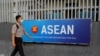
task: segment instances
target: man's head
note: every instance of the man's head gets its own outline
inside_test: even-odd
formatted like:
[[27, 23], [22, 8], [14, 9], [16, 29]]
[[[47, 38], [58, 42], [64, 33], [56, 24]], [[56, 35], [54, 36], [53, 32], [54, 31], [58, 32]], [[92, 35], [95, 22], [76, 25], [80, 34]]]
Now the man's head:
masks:
[[17, 15], [16, 17], [16, 21], [19, 23], [21, 23], [22, 17], [21, 15]]

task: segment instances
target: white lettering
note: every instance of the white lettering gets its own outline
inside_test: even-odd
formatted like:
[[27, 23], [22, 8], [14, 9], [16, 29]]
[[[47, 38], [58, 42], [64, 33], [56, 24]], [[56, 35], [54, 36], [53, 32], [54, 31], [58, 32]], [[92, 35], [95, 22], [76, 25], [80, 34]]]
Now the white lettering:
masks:
[[59, 29], [59, 25], [54, 25], [54, 34], [59, 34], [59, 31], [58, 33]]
[[67, 34], [74, 34], [74, 25], [68, 25], [67, 28]]
[[41, 34], [74, 34], [74, 25], [66, 25], [68, 26], [63, 25], [59, 26], [61, 25], [49, 25], [47, 26], [43, 25], [42, 29]]
[[43, 25], [41, 33], [41, 34], [45, 33], [43, 34], [47, 34], [45, 25]]
[[48, 28], [48, 34], [53, 34], [53, 26], [52, 25], [48, 25], [47, 30]]
[[66, 34], [66, 29], [64, 25], [63, 24], [61, 30], [60, 34]]

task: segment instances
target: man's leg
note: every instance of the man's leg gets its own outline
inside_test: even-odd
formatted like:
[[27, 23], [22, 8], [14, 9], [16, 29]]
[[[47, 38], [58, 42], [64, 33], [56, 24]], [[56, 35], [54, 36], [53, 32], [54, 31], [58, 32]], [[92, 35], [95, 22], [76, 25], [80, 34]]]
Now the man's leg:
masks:
[[18, 50], [16, 46], [11, 54], [11, 56], [15, 56], [15, 54], [16, 54]]
[[22, 40], [18, 42], [18, 45], [17, 45], [20, 56], [25, 56], [24, 53], [22, 45]]

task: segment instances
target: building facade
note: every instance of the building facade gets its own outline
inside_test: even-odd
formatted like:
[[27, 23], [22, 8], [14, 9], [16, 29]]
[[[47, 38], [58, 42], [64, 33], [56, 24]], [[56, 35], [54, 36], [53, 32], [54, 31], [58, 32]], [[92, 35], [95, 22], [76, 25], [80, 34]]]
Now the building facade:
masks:
[[92, 20], [93, 21], [100, 21], [100, 0], [0, 0], [0, 22], [15, 22], [15, 16], [19, 14], [23, 16], [23, 19], [30, 20], [34, 19], [35, 20], [42, 19], [40, 20], [50, 19], [48, 20], [57, 19], [88, 19], [88, 18]]

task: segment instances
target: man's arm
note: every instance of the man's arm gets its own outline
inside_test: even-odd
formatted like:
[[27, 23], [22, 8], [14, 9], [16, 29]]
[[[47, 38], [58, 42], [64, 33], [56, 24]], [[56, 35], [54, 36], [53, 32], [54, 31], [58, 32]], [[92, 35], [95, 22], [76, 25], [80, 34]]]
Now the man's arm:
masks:
[[15, 47], [16, 46], [15, 41], [15, 35], [17, 30], [16, 25], [13, 25], [12, 28], [12, 32], [11, 36], [12, 42], [12, 47]]
[[24, 31], [24, 35], [25, 34], [30, 38], [32, 38], [28, 33]]
[[12, 47], [15, 47], [16, 46], [15, 41], [15, 34], [12, 33]]

